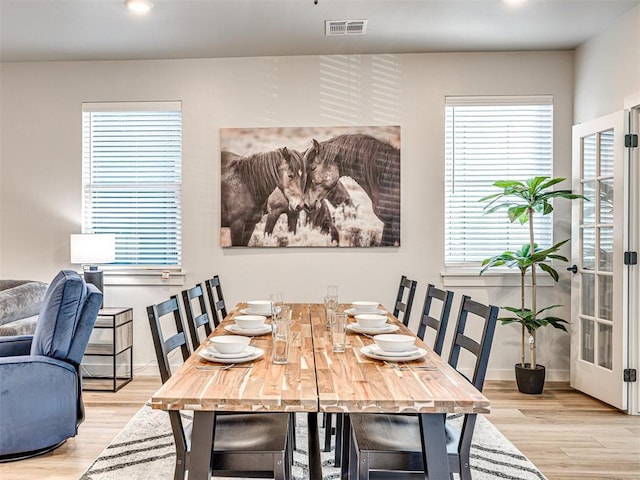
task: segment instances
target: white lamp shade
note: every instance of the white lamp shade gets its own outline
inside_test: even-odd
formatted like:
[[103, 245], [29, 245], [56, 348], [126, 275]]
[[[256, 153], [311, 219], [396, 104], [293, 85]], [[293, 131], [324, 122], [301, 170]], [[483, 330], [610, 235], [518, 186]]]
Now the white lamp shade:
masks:
[[115, 261], [115, 234], [72, 234], [70, 237], [70, 255], [72, 264], [98, 264], [111, 263]]

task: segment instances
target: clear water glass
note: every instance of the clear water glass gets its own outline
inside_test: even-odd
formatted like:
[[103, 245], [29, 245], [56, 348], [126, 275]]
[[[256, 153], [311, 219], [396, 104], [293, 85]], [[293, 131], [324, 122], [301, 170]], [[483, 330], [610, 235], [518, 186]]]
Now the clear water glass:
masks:
[[330, 331], [331, 329], [332, 351], [336, 353], [341, 353], [346, 351], [346, 328], [348, 316], [345, 312], [339, 312], [335, 311], [330, 315], [331, 324]]
[[270, 295], [271, 305], [271, 312], [273, 317], [277, 316], [280, 312], [283, 306], [283, 297], [282, 293], [273, 293]]
[[272, 363], [277, 364], [286, 364], [288, 363], [290, 340], [291, 318], [291, 307], [287, 306], [282, 306], [278, 314], [272, 317], [272, 339], [273, 343], [272, 358]]

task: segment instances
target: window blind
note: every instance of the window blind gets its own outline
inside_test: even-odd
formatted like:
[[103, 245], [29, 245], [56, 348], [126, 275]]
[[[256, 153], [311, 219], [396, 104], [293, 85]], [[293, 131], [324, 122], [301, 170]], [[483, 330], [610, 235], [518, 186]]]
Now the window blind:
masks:
[[[531, 97], [446, 97], [445, 107], [445, 265], [450, 266], [469, 266], [508, 249], [518, 249], [529, 240], [528, 225], [510, 224], [505, 209], [486, 216], [482, 208], [487, 204], [479, 201], [482, 197], [501, 191], [492, 185], [495, 180], [525, 180], [534, 176], [552, 176], [553, 166], [553, 113], [552, 96], [535, 96]], [[535, 242], [542, 246], [550, 246], [552, 239], [552, 219], [549, 215], [544, 217], [537, 216], [535, 222]]]
[[116, 235], [116, 264], [134, 266], [181, 266], [181, 218], [182, 115], [180, 102], [106, 103], [83, 104], [83, 233], [111, 233]]

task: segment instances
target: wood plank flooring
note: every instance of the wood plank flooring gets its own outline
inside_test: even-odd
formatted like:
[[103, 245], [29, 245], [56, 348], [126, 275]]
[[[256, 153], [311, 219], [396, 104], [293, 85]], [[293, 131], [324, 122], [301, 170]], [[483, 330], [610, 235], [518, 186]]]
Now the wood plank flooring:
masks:
[[[543, 395], [531, 396], [518, 393], [513, 382], [486, 381], [484, 393], [492, 401], [492, 413], [487, 417], [551, 480], [640, 480], [640, 416], [628, 416], [572, 389], [565, 383], [548, 382]], [[28, 480], [32, 479], [65, 480], [76, 480], [111, 440], [160, 385], [159, 378], [138, 377], [118, 392], [84, 392], [87, 420], [80, 426], [79, 435], [69, 440], [55, 451], [37, 458], [10, 463], [0, 464], [0, 480]]]

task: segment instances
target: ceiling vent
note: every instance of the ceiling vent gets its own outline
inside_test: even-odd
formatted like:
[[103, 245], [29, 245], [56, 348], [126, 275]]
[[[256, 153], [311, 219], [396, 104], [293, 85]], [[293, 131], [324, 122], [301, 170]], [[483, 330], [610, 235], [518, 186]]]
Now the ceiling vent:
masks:
[[361, 35], [365, 34], [368, 20], [327, 20], [325, 23], [325, 36], [346, 35]]

